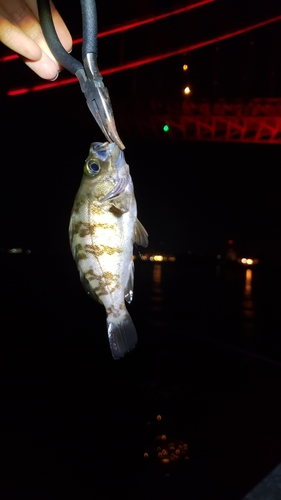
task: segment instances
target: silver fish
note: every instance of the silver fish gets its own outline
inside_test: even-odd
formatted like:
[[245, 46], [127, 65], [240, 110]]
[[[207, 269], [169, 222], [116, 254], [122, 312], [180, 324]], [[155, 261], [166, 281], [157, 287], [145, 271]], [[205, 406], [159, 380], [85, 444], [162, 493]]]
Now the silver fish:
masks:
[[69, 233], [71, 249], [79, 271], [81, 280], [86, 292], [105, 307], [107, 318], [107, 327], [110, 349], [114, 359], [119, 359], [127, 352], [133, 349], [137, 342], [137, 335], [134, 325], [125, 305], [125, 301], [131, 303], [133, 296], [134, 270], [133, 253], [133, 243], [144, 246], [148, 246], [148, 234], [137, 218], [137, 208], [131, 176], [123, 153], [116, 144], [107, 142], [103, 143], [93, 142], [90, 147], [89, 155], [85, 162], [82, 180], [74, 202], [70, 220]]

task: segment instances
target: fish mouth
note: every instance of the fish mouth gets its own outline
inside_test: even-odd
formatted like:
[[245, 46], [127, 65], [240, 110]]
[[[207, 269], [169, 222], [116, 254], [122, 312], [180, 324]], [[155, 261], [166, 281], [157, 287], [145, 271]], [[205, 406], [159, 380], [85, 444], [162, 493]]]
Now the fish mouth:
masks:
[[90, 149], [91, 150], [95, 151], [106, 150], [110, 149], [110, 143], [106, 142], [100, 143], [102, 142], [95, 142], [91, 144]]
[[117, 183], [113, 189], [107, 193], [108, 194], [101, 199], [100, 200], [101, 202], [109, 200], [117, 197], [121, 195], [124, 191], [126, 187], [127, 183], [127, 179], [126, 178], [122, 178], [118, 180]]

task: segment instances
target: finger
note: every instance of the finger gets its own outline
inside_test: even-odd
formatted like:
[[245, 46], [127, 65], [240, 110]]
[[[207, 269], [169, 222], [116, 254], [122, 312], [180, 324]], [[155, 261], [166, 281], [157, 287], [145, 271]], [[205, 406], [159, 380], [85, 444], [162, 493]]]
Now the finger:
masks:
[[6, 18], [2, 17], [0, 12], [0, 41], [12, 50], [20, 54], [21, 55], [31, 59], [40, 59], [41, 55], [41, 48], [32, 40], [18, 27], [14, 25], [9, 21]]
[[31, 60], [24, 57], [23, 60], [26, 65], [39, 76], [44, 79], [49, 80], [54, 80], [58, 77], [59, 73], [59, 68], [58, 64], [51, 59], [44, 51], [41, 51], [41, 55], [40, 59], [36, 60]]
[[[37, 3], [31, 0], [26, 0], [26, 4], [20, 0], [11, 0], [7, 6], [5, 3], [5, 15], [9, 20], [11, 25], [9, 30], [4, 30], [4, 37], [6, 40], [1, 41], [23, 56], [26, 64], [36, 73], [41, 77], [47, 79], [52, 79], [56, 78], [58, 71], [61, 67], [51, 52], [44, 37], [41, 27], [38, 21], [38, 16]], [[62, 19], [55, 8], [56, 7], [52, 7], [52, 13], [57, 32], [66, 50], [70, 50], [72, 43], [71, 37]], [[7, 36], [11, 36], [13, 43], [8, 43]], [[35, 44], [42, 50], [39, 53], [35, 48]], [[19, 29], [23, 32], [21, 35]]]
[[[55, 26], [56, 32], [63, 46], [67, 52], [70, 52], [72, 48], [72, 38], [66, 25], [52, 2], [50, 2], [51, 12], [53, 21]], [[37, 20], [39, 20], [38, 8], [37, 7], [37, 2], [34, 2], [34, 0], [25, 0], [26, 3], [32, 13], [33, 13]]]
[[43, 35], [41, 27], [38, 21], [33, 12], [29, 9], [28, 5], [21, 0], [11, 0], [10, 2], [5, 4], [5, 8], [9, 21], [13, 24], [19, 28], [32, 40], [55, 62], [56, 62], [54, 57], [50, 51]]
[[[51, 12], [53, 21], [55, 26], [56, 32], [63, 46], [67, 52], [70, 52], [72, 48], [72, 38], [63, 20], [52, 2], [50, 2]], [[48, 64], [48, 59], [45, 58], [45, 53], [52, 55], [49, 48], [43, 48], [43, 51], [41, 60], [37, 62], [31, 61], [26, 61], [26, 64], [34, 71], [42, 76], [42, 72], [44, 67], [44, 74], [47, 75], [47, 71], [51, 69]], [[39, 17], [37, 3], [32, 0], [25, 0], [29, 8], [38, 21]], [[52, 67], [52, 76], [44, 76], [42, 77], [54, 80], [58, 75], [58, 73], [55, 74]], [[61, 65], [59, 63], [59, 68], [62, 69]]]
[[0, 16], [0, 41], [12, 50], [23, 56], [26, 63], [35, 73], [42, 78], [51, 80], [56, 78], [58, 74], [58, 64], [46, 54], [41, 49], [37, 43], [36, 43], [30, 38], [19, 28]]

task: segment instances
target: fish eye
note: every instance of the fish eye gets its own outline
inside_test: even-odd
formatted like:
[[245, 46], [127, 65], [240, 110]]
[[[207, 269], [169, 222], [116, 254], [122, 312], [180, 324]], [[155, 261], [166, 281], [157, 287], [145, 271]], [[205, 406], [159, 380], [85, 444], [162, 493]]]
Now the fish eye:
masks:
[[90, 160], [86, 162], [84, 168], [84, 173], [89, 176], [96, 176], [99, 172], [101, 167], [97, 161]]

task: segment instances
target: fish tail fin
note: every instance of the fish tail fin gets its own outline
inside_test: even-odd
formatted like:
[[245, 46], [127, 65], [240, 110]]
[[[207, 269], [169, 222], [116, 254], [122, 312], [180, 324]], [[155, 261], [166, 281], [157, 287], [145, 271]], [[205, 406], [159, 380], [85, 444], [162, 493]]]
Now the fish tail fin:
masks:
[[116, 318], [114, 322], [109, 319], [107, 319], [108, 336], [111, 352], [114, 359], [119, 359], [124, 356], [127, 352], [133, 350], [137, 343], [137, 333], [135, 327], [131, 318], [128, 312], [120, 318]]

